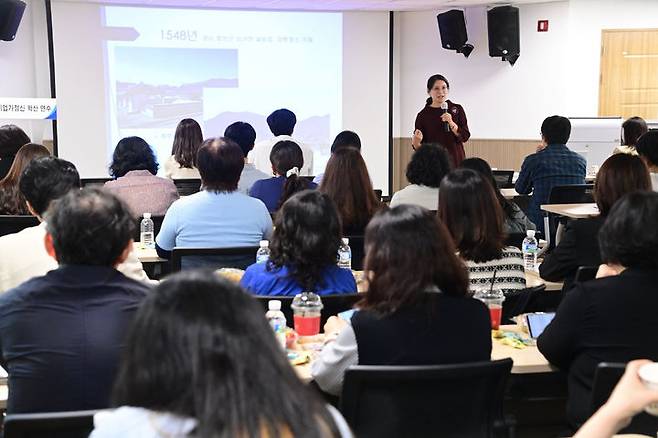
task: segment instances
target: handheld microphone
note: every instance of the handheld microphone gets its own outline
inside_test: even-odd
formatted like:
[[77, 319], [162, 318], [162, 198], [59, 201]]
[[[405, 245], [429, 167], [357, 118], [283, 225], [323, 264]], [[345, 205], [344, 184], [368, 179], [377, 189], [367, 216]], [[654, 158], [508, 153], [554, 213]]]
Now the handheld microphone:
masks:
[[[447, 102], [444, 101], [441, 105], [442, 114], [443, 114], [447, 113], [448, 109], [448, 105]], [[443, 123], [444, 131], [445, 132], [450, 132], [450, 128], [449, 123], [444, 121]]]

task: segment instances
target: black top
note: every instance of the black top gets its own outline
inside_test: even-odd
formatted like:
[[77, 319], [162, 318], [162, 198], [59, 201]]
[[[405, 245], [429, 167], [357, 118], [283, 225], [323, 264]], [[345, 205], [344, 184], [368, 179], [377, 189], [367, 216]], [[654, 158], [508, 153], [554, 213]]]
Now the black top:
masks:
[[150, 288], [127, 277], [114, 269], [107, 267], [70, 265], [48, 272], [45, 276], [34, 278], [0, 296], [0, 336], [1, 362], [9, 374], [9, 386], [8, 413], [42, 412], [99, 409], [108, 407], [110, 393], [126, 331], [139, 304]]
[[565, 297], [558, 309], [556, 316], [538, 339], [537, 345], [542, 354], [553, 364], [568, 372], [568, 388], [567, 417], [572, 427], [579, 427], [591, 414], [591, 393], [595, 370], [600, 362], [623, 362], [643, 358], [658, 361], [658, 343], [655, 338], [658, 331], [658, 272], [635, 270], [630, 269], [617, 276], [598, 279], [578, 284]]
[[481, 301], [464, 297], [453, 297], [437, 292], [428, 292], [425, 296], [425, 300], [417, 305], [400, 310], [390, 316], [380, 317], [370, 311], [356, 312], [351, 320], [357, 341], [359, 365], [434, 365], [489, 360], [492, 346], [490, 317], [486, 307]]
[[596, 217], [569, 221], [566, 225], [559, 245], [550, 253], [546, 256], [543, 262], [539, 267], [539, 272], [542, 279], [556, 282], [564, 280], [564, 291], [570, 289], [579, 266], [597, 266], [601, 264], [601, 259], [598, 241], [598, 233], [604, 222], [605, 217]]

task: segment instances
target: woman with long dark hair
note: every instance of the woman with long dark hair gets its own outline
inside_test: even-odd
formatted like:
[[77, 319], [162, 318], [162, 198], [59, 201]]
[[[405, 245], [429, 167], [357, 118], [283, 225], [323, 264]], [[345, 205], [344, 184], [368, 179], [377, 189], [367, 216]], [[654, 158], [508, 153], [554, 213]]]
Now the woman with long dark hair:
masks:
[[304, 291], [312, 291], [320, 295], [327, 295], [357, 292], [355, 280], [350, 270], [340, 268], [335, 264], [341, 237], [339, 216], [333, 203], [328, 195], [312, 190], [308, 190], [296, 194], [285, 203], [277, 214], [274, 225], [274, 230], [270, 246], [271, 254], [268, 263], [253, 264], [247, 269], [241, 281], [241, 285], [258, 295], [278, 295], [293, 296]]
[[119, 141], [113, 153], [113, 159], [109, 169], [110, 175], [116, 179], [105, 183], [104, 188], [112, 192], [128, 204], [135, 217], [140, 217], [145, 213], [150, 213], [155, 216], [163, 216], [173, 202], [179, 198], [176, 187], [173, 182], [169, 179], [156, 176], [159, 165], [153, 151], [147, 142], [139, 137], [126, 137]]
[[222, 437], [266, 438], [287, 437], [334, 438], [352, 436], [343, 418], [336, 410], [325, 405], [312, 391], [299, 380], [276, 340], [260, 306], [240, 288], [208, 271], [188, 271], [176, 275], [163, 282], [149, 294], [137, 312], [129, 333], [114, 388], [113, 401], [116, 410], [97, 414], [92, 438], [119, 437], [217, 438]]
[[486, 161], [480, 158], [468, 158], [462, 162], [461, 167], [474, 170], [480, 173], [487, 181], [491, 182], [493, 188], [497, 199], [504, 213], [504, 231], [507, 233], [521, 233], [525, 234], [528, 229], [532, 230], [536, 230], [536, 226], [528, 219], [526, 215], [516, 203], [505, 198], [500, 191], [494, 178], [492, 169]]
[[22, 146], [18, 151], [14, 159], [12, 166], [6, 176], [0, 180], [0, 214], [5, 215], [26, 215], [30, 214], [24, 198], [19, 189], [19, 183], [22, 172], [33, 159], [51, 155], [48, 149], [41, 145], [32, 143], [29, 143]]
[[332, 394], [340, 394], [344, 372], [350, 365], [420, 365], [445, 364], [489, 360], [491, 349], [491, 325], [488, 311], [483, 303], [468, 296], [468, 276], [464, 264], [456, 255], [455, 248], [445, 227], [436, 216], [424, 208], [413, 205], [401, 205], [388, 210], [383, 210], [373, 217], [366, 230], [365, 239], [366, 258], [365, 270], [368, 274], [368, 290], [349, 323], [332, 316], [324, 327], [325, 335], [336, 340], [327, 344], [312, 365], [313, 378], [323, 390]]
[[427, 82], [427, 92], [429, 96], [423, 109], [418, 113], [415, 123], [415, 129], [412, 139], [412, 147], [417, 148], [423, 143], [437, 143], [442, 145], [447, 151], [451, 158], [453, 167], [458, 167], [465, 156], [463, 144], [470, 138], [470, 132], [468, 127], [466, 115], [462, 106], [447, 99], [450, 88], [449, 82], [443, 75], [435, 74], [430, 77]]
[[337, 150], [332, 154], [327, 164], [319, 190], [328, 195], [334, 201], [342, 221], [343, 235], [362, 235], [368, 223], [374, 214], [384, 206], [375, 195], [366, 165], [358, 149], [349, 147]]
[[172, 147], [172, 154], [164, 164], [164, 175], [169, 178], [173, 179], [186, 178], [201, 178], [197, 169], [196, 157], [198, 150], [203, 141], [202, 131], [200, 125], [193, 119], [182, 119], [177, 126]]
[[300, 170], [304, 164], [303, 152], [299, 145], [292, 141], [285, 140], [277, 143], [273, 146], [270, 155], [270, 159], [272, 166], [272, 170], [275, 176], [272, 178], [256, 181], [249, 190], [249, 195], [259, 199], [265, 204], [270, 212], [274, 212], [278, 210], [285, 201], [295, 193], [303, 190], [317, 188], [316, 184], [308, 181], [304, 178], [300, 177]]
[[641, 136], [648, 132], [648, 126], [645, 120], [640, 117], [636, 116], [628, 119], [622, 124], [622, 142], [620, 146], [616, 147], [613, 153], [625, 153], [633, 155], [637, 155], [636, 144]]
[[31, 141], [25, 132], [19, 127], [12, 124], [0, 126], [0, 179], [4, 178], [7, 174], [12, 165], [15, 156], [20, 148]]
[[495, 286], [506, 292], [525, 288], [526, 284], [522, 253], [518, 248], [505, 245], [506, 235], [503, 228], [504, 220], [503, 213], [492, 186], [480, 173], [470, 169], [456, 169], [443, 178], [440, 188], [439, 214], [453, 239], [460, 256], [469, 268], [469, 277], [472, 290], [490, 286], [495, 272]]

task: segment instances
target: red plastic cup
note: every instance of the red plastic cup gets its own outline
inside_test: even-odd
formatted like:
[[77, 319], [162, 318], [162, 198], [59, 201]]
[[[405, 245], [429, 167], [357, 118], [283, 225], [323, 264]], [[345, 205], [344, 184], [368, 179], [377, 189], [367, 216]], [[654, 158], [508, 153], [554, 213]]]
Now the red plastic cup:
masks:
[[494, 304], [490, 304], [488, 307], [489, 309], [492, 329], [496, 330], [500, 327], [502, 316], [502, 305]]
[[294, 297], [291, 307], [293, 311], [294, 327], [295, 331], [301, 336], [313, 336], [320, 333], [321, 310], [323, 306], [320, 298], [317, 294], [310, 292], [304, 292]]
[[321, 319], [319, 314], [316, 316], [310, 316], [294, 315], [294, 327], [296, 332], [301, 336], [313, 336], [319, 334], [320, 330], [320, 323]]

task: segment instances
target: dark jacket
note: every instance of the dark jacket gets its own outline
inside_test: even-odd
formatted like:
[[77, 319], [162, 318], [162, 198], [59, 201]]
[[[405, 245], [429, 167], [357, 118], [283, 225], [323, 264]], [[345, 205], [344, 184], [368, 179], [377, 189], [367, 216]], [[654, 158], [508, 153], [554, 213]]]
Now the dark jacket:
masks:
[[598, 233], [606, 218], [600, 216], [572, 221], [566, 224], [560, 243], [553, 251], [546, 256], [543, 262], [539, 267], [539, 274], [542, 279], [555, 282], [564, 281], [563, 291], [567, 291], [573, 283], [575, 275], [579, 266], [597, 266], [601, 264], [601, 259], [598, 241]]
[[24, 283], [0, 296], [0, 340], [1, 362], [9, 374], [9, 386], [8, 413], [42, 412], [99, 409], [109, 407], [110, 393], [127, 329], [139, 304], [149, 290], [148, 286], [128, 278], [111, 267], [69, 265], [61, 267]]
[[454, 297], [439, 293], [427, 292], [425, 301], [417, 305], [404, 308], [391, 315], [381, 317], [368, 310], [355, 313], [351, 320], [357, 341], [359, 365], [435, 365], [489, 360], [492, 347], [490, 317], [486, 306], [480, 301], [465, 297]]
[[591, 415], [591, 392], [596, 368], [600, 362], [623, 362], [643, 358], [658, 361], [658, 343], [655, 338], [658, 331], [658, 272], [629, 269], [616, 276], [602, 278], [578, 284], [565, 297], [558, 309], [555, 317], [538, 339], [537, 345], [540, 351], [551, 363], [568, 372], [568, 388], [567, 417], [571, 426], [576, 428]]

